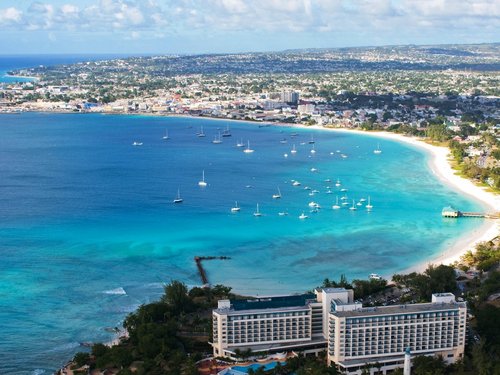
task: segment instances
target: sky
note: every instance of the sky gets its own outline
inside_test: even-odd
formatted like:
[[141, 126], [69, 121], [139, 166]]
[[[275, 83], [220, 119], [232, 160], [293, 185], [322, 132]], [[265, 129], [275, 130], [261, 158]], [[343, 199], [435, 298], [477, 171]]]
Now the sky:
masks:
[[0, 54], [84, 54], [88, 53], [129, 54], [224, 53], [258, 51], [280, 51], [285, 49], [414, 44], [482, 43], [500, 41], [500, 0], [51, 0], [0, 0]]

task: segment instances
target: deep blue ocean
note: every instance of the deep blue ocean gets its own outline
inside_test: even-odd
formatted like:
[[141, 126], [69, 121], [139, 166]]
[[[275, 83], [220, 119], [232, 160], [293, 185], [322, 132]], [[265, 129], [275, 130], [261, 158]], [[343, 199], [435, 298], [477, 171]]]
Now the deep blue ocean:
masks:
[[[464, 197], [439, 182], [430, 172], [426, 153], [407, 145], [363, 135], [276, 127], [259, 127], [254, 124], [191, 118], [27, 113], [0, 116], [0, 365], [0, 374], [48, 374], [62, 364], [86, 341], [108, 341], [113, 337], [105, 328], [120, 325], [126, 314], [161, 295], [163, 283], [177, 278], [189, 285], [200, 285], [193, 256], [226, 255], [231, 260], [204, 262], [211, 283], [229, 284], [237, 292], [264, 295], [307, 291], [320, 284], [324, 278], [367, 278], [370, 273], [388, 275], [432, 258], [458, 237], [478, 228], [484, 221], [442, 219], [441, 208], [449, 204], [464, 210], [481, 210], [480, 204]], [[355, 212], [346, 208], [369, 196], [373, 209], [369, 212], [362, 203]], [[229, 125], [232, 137], [222, 138], [222, 144], [213, 144], [212, 139]], [[346, 193], [349, 205], [337, 211], [330, 207]], [[249, 142], [254, 153], [247, 154], [235, 145], [238, 141]], [[308, 204], [313, 201], [322, 207], [314, 214]], [[239, 213], [229, 212], [236, 200], [241, 208]], [[311, 153], [310, 136], [314, 136], [316, 153]], [[207, 187], [198, 186], [204, 170]], [[174, 205], [178, 189], [184, 201]], [[207, 137], [196, 137], [202, 125]], [[258, 203], [262, 217], [253, 217]], [[272, 199], [280, 188], [282, 199]], [[382, 154], [372, 153], [379, 143]], [[300, 181], [301, 186], [292, 186], [292, 180]], [[310, 217], [300, 221], [301, 212]], [[169, 140], [162, 139], [168, 129]], [[296, 155], [290, 153], [295, 143]]]

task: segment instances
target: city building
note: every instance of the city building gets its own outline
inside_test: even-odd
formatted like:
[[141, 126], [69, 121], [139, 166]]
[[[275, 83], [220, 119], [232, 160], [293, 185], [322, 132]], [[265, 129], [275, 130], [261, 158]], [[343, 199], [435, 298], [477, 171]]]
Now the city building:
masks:
[[328, 364], [336, 364], [344, 373], [360, 375], [367, 364], [372, 365], [372, 372], [390, 374], [395, 368], [403, 368], [406, 361], [408, 367], [410, 350], [412, 355], [439, 355], [450, 364], [462, 358], [464, 353], [467, 309], [465, 302], [456, 302], [454, 294], [448, 293], [432, 294], [432, 303], [411, 304], [364, 308], [360, 303], [353, 300], [354, 291], [341, 288], [319, 288], [312, 294], [295, 295], [244, 300], [220, 300], [217, 309], [213, 309], [213, 338], [212, 344], [214, 356], [236, 358], [238, 353], [246, 352], [270, 354], [291, 351], [316, 354], [327, 349]]
[[283, 91], [280, 96], [281, 101], [285, 103], [292, 104], [297, 104], [299, 100], [299, 94], [298, 92], [290, 91]]
[[432, 303], [427, 303], [364, 308], [360, 309], [350, 304], [345, 304], [340, 301], [334, 301], [329, 316], [328, 363], [336, 363], [341, 370], [349, 374], [361, 374], [362, 370], [367, 363], [376, 364], [376, 368], [386, 374], [399, 367], [403, 367], [406, 349], [410, 348], [412, 355], [440, 355], [448, 363], [452, 363], [462, 358], [464, 353], [466, 325], [466, 302], [455, 302], [455, 296], [450, 293], [432, 294]]

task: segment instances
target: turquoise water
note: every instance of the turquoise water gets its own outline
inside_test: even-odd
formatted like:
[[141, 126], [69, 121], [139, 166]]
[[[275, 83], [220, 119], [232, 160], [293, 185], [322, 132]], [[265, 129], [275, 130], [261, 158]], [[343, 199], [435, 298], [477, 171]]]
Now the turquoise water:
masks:
[[[178, 278], [189, 285], [200, 285], [193, 256], [228, 255], [232, 260], [204, 262], [211, 283], [231, 285], [237, 292], [264, 295], [306, 291], [320, 284], [325, 277], [336, 279], [343, 273], [349, 278], [366, 278], [369, 273], [391, 274], [433, 257], [456, 237], [480, 227], [482, 220], [443, 220], [440, 215], [442, 206], [452, 205], [463, 210], [481, 210], [480, 205], [443, 186], [428, 170], [426, 153], [401, 143], [352, 134], [273, 127], [260, 128], [254, 124], [184, 118], [165, 118], [71, 114], [65, 115], [27, 113], [0, 117], [0, 317], [0, 374], [50, 373], [80, 349], [79, 342], [109, 340], [112, 336], [104, 328], [118, 326], [126, 314], [161, 295], [163, 282]], [[349, 200], [371, 197], [372, 212], [360, 206], [357, 211], [330, 209], [342, 187], [348, 189]], [[213, 137], [229, 124], [233, 137], [223, 138], [223, 144], [212, 144]], [[255, 152], [247, 155], [234, 145], [238, 140], [249, 141]], [[312, 214], [307, 204], [314, 200], [323, 208]], [[181, 204], [172, 204], [179, 188], [185, 201]], [[234, 215], [229, 210], [237, 200], [242, 210]], [[208, 187], [197, 186], [204, 169]], [[316, 142], [314, 155], [308, 142], [312, 133]], [[202, 124], [207, 138], [195, 136]], [[258, 202], [263, 216], [253, 217]], [[279, 186], [283, 198], [272, 199]], [[384, 153], [373, 154], [378, 142]], [[301, 181], [301, 187], [292, 187], [291, 180]], [[303, 212], [310, 217], [306, 221], [297, 218]], [[294, 142], [298, 153], [289, 154]], [[171, 139], [163, 140], [166, 128]], [[133, 141], [143, 142], [142, 146], [132, 146]], [[333, 194], [325, 194], [329, 184]], [[343, 186], [334, 187], [338, 178]], [[309, 197], [312, 190], [321, 192]]]

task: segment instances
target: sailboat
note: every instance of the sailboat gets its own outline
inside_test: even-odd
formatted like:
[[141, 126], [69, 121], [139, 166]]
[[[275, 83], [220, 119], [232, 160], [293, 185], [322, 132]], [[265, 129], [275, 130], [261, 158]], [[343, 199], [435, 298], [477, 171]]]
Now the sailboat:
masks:
[[212, 143], [217, 144], [218, 144], [222, 143], [221, 136], [220, 132], [219, 131], [219, 135], [214, 137], [214, 141], [213, 139]]
[[240, 206], [239, 208], [238, 203], [239, 202], [235, 201], [235, 206], [231, 208], [231, 212], [236, 213], [234, 212], [239, 212], [240, 210]]
[[370, 200], [370, 196], [368, 196], [368, 204], [365, 206], [367, 210], [371, 210], [373, 207], [373, 205], [371, 205]]
[[178, 189], [177, 197], [173, 200], [173, 203], [182, 203], [183, 201], [183, 200], [180, 195], [180, 189]]
[[248, 153], [252, 153], [255, 151], [252, 149], [250, 149], [250, 145], [248, 140], [247, 148], [243, 150], [243, 152]]
[[277, 194], [273, 194], [272, 197], [274, 199], [280, 199], [281, 197], [281, 193], [279, 187], [276, 189], [278, 189], [278, 193]]
[[245, 146], [242, 140], [240, 140], [236, 145], [236, 147], [240, 147], [240, 148]]
[[206, 181], [205, 180], [205, 176], [204, 171], [203, 169], [202, 176], [202, 180], [198, 182], [198, 185], [201, 187], [206, 187], [207, 185]]
[[302, 212], [302, 213], [299, 217], [299, 219], [303, 220], [308, 218], [307, 214], [306, 216], [304, 212]]
[[375, 155], [376, 154], [381, 154], [382, 152], [382, 150], [380, 148], [380, 144], [378, 144], [377, 147], [378, 148], [373, 151]]
[[163, 140], [167, 140], [170, 139], [170, 138], [168, 134], [168, 130], [166, 128], [165, 130], [165, 134], [162, 138]]
[[311, 138], [308, 143], [310, 144], [314, 144], [315, 142], [312, 134], [311, 137]]
[[205, 137], [205, 134], [203, 130], [203, 126], [201, 126], [200, 131], [197, 135], [199, 137]]
[[358, 210], [357, 209], [355, 205], [355, 201], [353, 199], [352, 204], [352, 206], [348, 209], [354, 211], [354, 210]]
[[252, 214], [256, 217], [258, 217], [262, 216], [262, 215], [259, 210], [259, 204], [257, 203], [256, 207], [256, 211]]
[[313, 143], [312, 148], [310, 151], [310, 153], [315, 154], [316, 152], [314, 145]]
[[290, 151], [293, 155], [294, 154], [297, 152], [296, 149], [295, 144], [293, 144], [292, 150]]
[[227, 129], [224, 129], [222, 133], [222, 137], [230, 137], [231, 135], [230, 130], [228, 125], [226, 128]]
[[339, 199], [337, 195], [336, 197], [336, 201], [335, 205], [332, 206], [332, 209], [339, 209], [341, 208], [339, 204]]
[[338, 178], [335, 184], [336, 188], [337, 187], [341, 186], [340, 180]]

